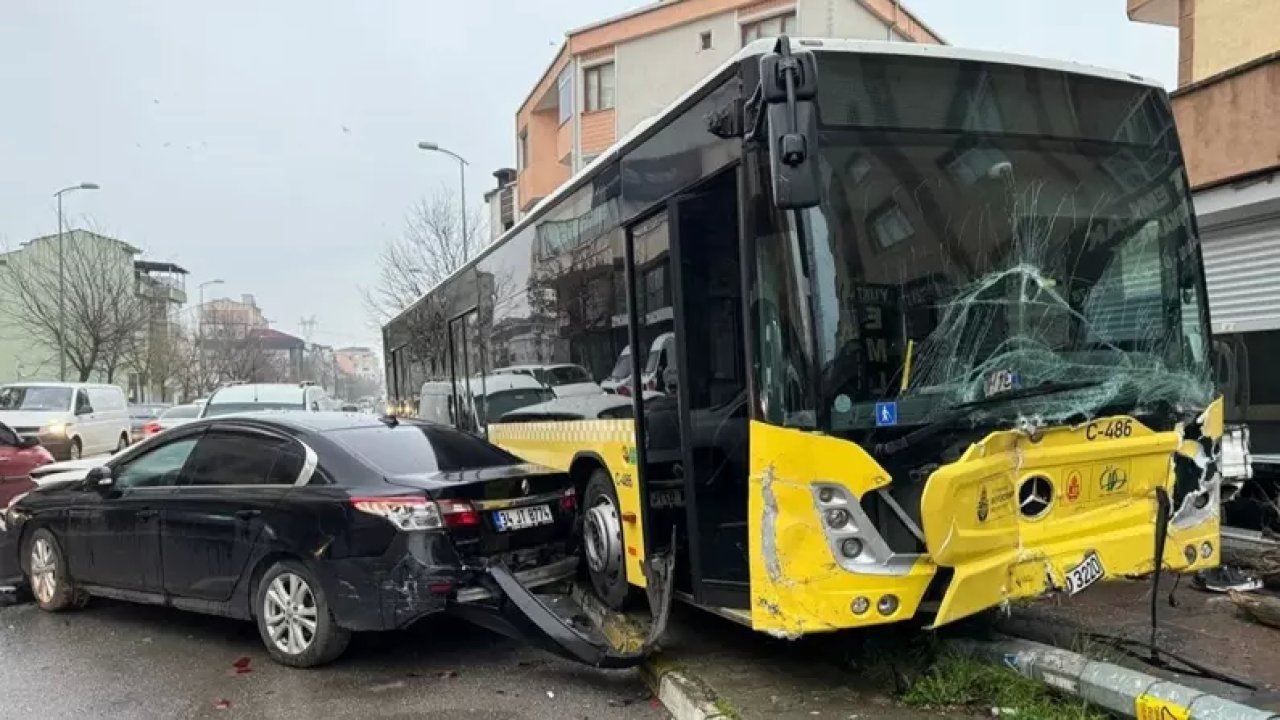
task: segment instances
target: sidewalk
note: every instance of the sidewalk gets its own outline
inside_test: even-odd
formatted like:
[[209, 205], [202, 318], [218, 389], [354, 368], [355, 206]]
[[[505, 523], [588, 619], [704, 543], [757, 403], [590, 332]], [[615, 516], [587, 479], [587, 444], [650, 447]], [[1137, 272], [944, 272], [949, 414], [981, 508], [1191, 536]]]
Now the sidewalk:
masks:
[[1280, 631], [1247, 619], [1225, 595], [1200, 591], [1184, 578], [1175, 594], [1176, 608], [1167, 600], [1174, 581], [1166, 577], [1157, 596], [1159, 622], [1157, 636], [1158, 648], [1259, 685], [1258, 694], [1213, 681], [1206, 681], [1151, 667], [1121, 655], [1096, 638], [1085, 637], [1084, 633], [1110, 635], [1146, 643], [1150, 636], [1150, 602], [1153, 586], [1151, 579], [1102, 583], [1072, 598], [1057, 596], [1014, 608], [1010, 618], [1000, 623], [1007, 632], [1073, 650], [1091, 657], [1106, 659], [1156, 675], [1177, 679], [1189, 685], [1198, 684], [1240, 701], [1276, 711], [1280, 694]]

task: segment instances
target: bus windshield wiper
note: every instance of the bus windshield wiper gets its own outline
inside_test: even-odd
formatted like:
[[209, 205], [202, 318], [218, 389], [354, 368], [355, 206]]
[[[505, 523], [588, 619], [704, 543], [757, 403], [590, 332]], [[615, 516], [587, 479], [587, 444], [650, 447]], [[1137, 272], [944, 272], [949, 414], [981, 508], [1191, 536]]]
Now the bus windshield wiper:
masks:
[[887, 457], [903, 451], [951, 427], [969, 415], [972, 409], [1005, 401], [1040, 396], [1101, 385], [1103, 381], [1091, 380], [1077, 381], [1046, 381], [1036, 385], [1008, 389], [983, 398], [959, 403], [950, 407], [945, 415], [902, 437], [889, 442], [875, 445], [874, 454], [881, 457]]

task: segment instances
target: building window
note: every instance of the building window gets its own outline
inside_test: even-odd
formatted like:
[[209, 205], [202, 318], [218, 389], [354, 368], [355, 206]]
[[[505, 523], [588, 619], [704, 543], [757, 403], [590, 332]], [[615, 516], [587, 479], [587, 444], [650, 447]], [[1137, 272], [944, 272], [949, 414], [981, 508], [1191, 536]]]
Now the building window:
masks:
[[572, 75], [573, 65], [567, 65], [559, 75], [558, 84], [559, 123], [564, 124], [572, 117], [573, 109], [572, 86]]
[[615, 67], [613, 62], [610, 62], [587, 68], [584, 72], [585, 96], [585, 112], [591, 112], [613, 108], [615, 104]]
[[785, 34], [789, 35], [794, 34], [796, 27], [796, 16], [795, 12], [791, 12], [741, 24], [743, 46], [763, 37], [775, 37]]
[[528, 166], [528, 131], [527, 128], [521, 131], [518, 137], [518, 168], [522, 170]]
[[705, 31], [700, 34], [700, 50], [708, 50], [712, 48], [712, 35], [711, 31]]

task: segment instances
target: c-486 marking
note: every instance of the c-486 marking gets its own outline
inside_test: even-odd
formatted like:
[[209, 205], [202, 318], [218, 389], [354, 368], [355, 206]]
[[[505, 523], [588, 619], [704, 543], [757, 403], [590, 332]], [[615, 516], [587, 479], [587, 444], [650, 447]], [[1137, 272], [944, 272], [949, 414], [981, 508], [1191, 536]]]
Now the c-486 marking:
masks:
[[1088, 441], [1093, 441], [1103, 439], [1117, 439], [1131, 437], [1133, 432], [1133, 419], [1118, 419], [1100, 423], [1090, 423], [1086, 428], [1085, 434]]

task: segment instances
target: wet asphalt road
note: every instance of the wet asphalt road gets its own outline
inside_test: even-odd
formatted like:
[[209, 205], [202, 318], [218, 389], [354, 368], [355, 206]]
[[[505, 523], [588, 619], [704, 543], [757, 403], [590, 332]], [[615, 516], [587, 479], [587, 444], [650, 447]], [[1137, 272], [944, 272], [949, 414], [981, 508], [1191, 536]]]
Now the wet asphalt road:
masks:
[[[428, 621], [403, 632], [357, 635], [347, 653], [333, 665], [315, 670], [294, 670], [271, 663], [252, 625], [166, 609], [97, 600], [83, 611], [55, 615], [41, 612], [32, 603], [0, 608], [0, 717], [84, 718], [268, 718], [284, 720], [326, 718], [491, 718], [495, 719], [664, 718], [668, 715], [650, 698], [636, 671], [598, 671], [582, 667], [454, 620]], [[241, 657], [248, 657], [250, 672], [237, 674], [233, 666]]]

